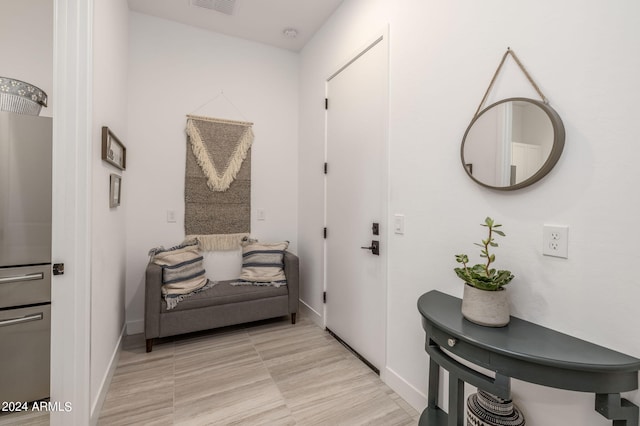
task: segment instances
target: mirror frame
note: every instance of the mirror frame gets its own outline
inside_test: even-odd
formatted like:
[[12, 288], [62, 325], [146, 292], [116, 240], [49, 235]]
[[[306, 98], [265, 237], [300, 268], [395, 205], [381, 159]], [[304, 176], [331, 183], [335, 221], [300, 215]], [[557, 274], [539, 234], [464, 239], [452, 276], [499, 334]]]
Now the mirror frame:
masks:
[[[550, 172], [558, 161], [562, 153], [565, 142], [565, 129], [562, 120], [556, 111], [547, 104], [530, 98], [521, 98], [508, 98], [497, 102], [487, 107], [475, 116], [467, 128], [462, 141], [460, 152], [461, 159], [463, 167], [467, 175], [474, 181], [480, 185], [492, 189], [506, 191], [514, 190], [524, 188], [537, 182]], [[496, 106], [511, 101], [523, 101], [536, 105], [544, 111], [551, 121], [554, 133], [554, 138], [552, 148], [548, 157], [539, 170], [527, 179], [514, 185], [501, 187], [489, 185], [474, 178], [466, 166], [464, 155], [464, 150], [467, 137], [469, 132], [473, 126], [485, 112]]]

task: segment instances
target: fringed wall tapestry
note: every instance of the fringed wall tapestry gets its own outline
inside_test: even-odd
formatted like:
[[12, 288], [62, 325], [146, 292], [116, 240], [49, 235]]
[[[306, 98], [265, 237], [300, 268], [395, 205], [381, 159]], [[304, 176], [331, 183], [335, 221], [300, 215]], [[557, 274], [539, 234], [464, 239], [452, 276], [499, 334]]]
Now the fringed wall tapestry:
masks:
[[205, 251], [232, 250], [240, 247], [240, 242], [250, 234], [251, 190], [251, 147], [254, 137], [251, 123], [188, 115], [186, 131], [188, 136], [185, 176], [185, 233], [187, 239], [197, 238], [200, 244], [200, 249]]

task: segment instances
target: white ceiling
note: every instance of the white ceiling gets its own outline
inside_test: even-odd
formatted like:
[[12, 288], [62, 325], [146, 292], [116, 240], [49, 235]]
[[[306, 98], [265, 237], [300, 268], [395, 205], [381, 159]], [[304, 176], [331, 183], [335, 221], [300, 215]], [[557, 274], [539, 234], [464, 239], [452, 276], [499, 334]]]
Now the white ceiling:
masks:
[[[338, 7], [344, 0], [236, 0], [233, 15], [229, 15], [213, 10], [192, 6], [192, 0], [128, 0], [130, 10], [237, 37], [259, 42], [294, 51], [299, 51]], [[293, 28], [297, 30], [298, 34], [296, 38], [287, 38], [283, 33], [284, 28]]]

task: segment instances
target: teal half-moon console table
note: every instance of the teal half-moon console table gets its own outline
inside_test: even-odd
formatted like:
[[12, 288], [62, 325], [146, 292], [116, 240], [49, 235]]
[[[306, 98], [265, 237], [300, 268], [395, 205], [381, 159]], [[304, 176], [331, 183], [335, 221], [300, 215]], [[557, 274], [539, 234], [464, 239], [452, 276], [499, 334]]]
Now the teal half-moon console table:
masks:
[[[513, 317], [506, 327], [494, 328], [477, 325], [468, 321], [461, 316], [461, 299], [436, 291], [431, 291], [418, 298], [418, 309], [422, 317], [422, 324], [426, 334], [426, 352], [430, 355], [428, 405], [420, 417], [419, 426], [462, 426], [464, 421], [464, 385], [467, 383], [504, 399], [510, 399], [510, 377], [549, 387], [595, 394], [595, 410], [611, 421], [613, 426], [638, 426], [639, 418], [638, 406], [621, 397], [620, 393], [637, 389], [640, 359]], [[438, 406], [438, 392], [441, 366], [449, 372], [449, 398], [448, 415]], [[473, 364], [495, 372], [495, 377], [490, 377], [462, 364], [448, 354], [453, 354]]]

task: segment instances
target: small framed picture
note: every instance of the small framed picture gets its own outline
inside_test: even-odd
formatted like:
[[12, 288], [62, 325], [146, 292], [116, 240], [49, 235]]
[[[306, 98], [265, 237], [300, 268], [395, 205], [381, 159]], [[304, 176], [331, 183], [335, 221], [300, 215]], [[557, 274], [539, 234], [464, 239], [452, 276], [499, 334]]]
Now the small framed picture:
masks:
[[118, 138], [110, 131], [108, 127], [104, 126], [102, 128], [102, 159], [105, 161], [122, 170], [126, 170], [126, 148]]
[[109, 207], [112, 208], [119, 206], [121, 201], [121, 176], [114, 174], [110, 175]]

